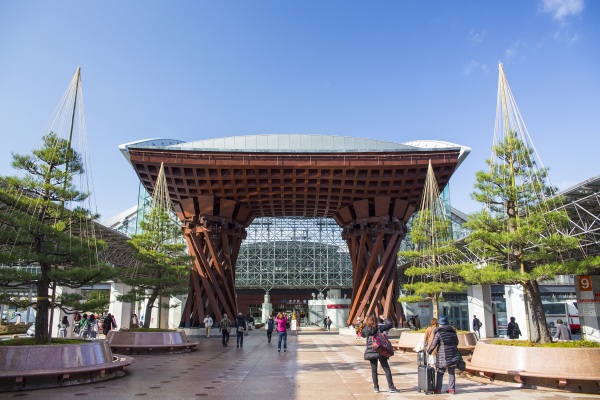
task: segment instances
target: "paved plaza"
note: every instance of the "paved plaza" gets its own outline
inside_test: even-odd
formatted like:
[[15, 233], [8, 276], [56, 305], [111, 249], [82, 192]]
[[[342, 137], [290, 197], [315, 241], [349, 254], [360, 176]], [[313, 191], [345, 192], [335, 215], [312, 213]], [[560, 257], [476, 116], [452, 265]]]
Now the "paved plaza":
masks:
[[[489, 384], [457, 377], [457, 394], [453, 396], [447, 395], [427, 395], [417, 392], [417, 378], [416, 355], [412, 353], [398, 353], [390, 359], [394, 382], [400, 393], [373, 393], [369, 362], [363, 360], [365, 341], [333, 332], [302, 332], [298, 335], [288, 334], [288, 351], [278, 353], [275, 334], [271, 343], [267, 343], [265, 331], [254, 331], [244, 338], [244, 347], [236, 348], [235, 338], [233, 334], [228, 347], [222, 347], [220, 336], [190, 338], [201, 341], [196, 351], [190, 353], [158, 355], [136, 355], [133, 364], [126, 368], [122, 378], [91, 384], [52, 389], [0, 393], [0, 399], [81, 399], [91, 400], [124, 399], [152, 399], [169, 400], [205, 398], [210, 399], [271, 400], [298, 399], [296, 400], [391, 399], [453, 398], [457, 396], [467, 399], [600, 399], [597, 395], [571, 393], [555, 390], [522, 390], [515, 384]], [[387, 385], [383, 371], [380, 371], [380, 388], [385, 389]]]

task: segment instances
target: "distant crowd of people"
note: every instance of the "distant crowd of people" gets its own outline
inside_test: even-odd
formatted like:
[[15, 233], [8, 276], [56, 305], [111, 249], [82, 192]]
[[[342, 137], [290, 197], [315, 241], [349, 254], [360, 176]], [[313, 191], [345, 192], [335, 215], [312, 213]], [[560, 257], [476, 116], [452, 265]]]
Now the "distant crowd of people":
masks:
[[[71, 337], [89, 339], [95, 339], [101, 331], [106, 336], [110, 330], [117, 328], [116, 319], [109, 313], [103, 317], [98, 317], [93, 313], [84, 313], [82, 314], [77, 311], [74, 312], [72, 325], [67, 315], [63, 316], [57, 326], [58, 328], [58, 337], [63, 338]], [[71, 336], [69, 334], [69, 328], [71, 328]]]
[[[222, 346], [227, 348], [230, 336], [231, 329], [234, 329], [236, 336], [236, 348], [243, 348], [244, 340], [244, 336], [247, 336], [251, 325], [255, 322], [251, 316], [246, 317], [241, 313], [239, 313], [233, 321], [229, 319], [228, 315], [224, 314], [218, 325], [222, 340]], [[287, 330], [289, 326], [289, 320], [283, 312], [279, 312], [274, 319], [272, 315], [269, 315], [265, 323], [265, 329], [267, 337], [267, 342], [271, 343], [273, 331], [277, 332], [278, 345], [277, 346], [278, 352], [287, 352]], [[211, 329], [214, 324], [212, 317], [208, 316], [204, 319], [206, 337], [210, 339], [210, 333]]]

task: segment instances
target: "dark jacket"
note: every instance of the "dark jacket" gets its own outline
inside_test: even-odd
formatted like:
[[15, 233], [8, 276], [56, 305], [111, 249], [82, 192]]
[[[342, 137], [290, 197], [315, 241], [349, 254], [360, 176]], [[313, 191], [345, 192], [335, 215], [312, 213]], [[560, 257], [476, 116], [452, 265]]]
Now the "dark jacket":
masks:
[[509, 323], [507, 327], [507, 335], [509, 339], [518, 339], [521, 334], [520, 328], [516, 322], [509, 322]]
[[379, 324], [375, 327], [371, 327], [366, 325], [364, 325], [361, 331], [361, 336], [367, 339], [366, 342], [366, 347], [365, 354], [371, 353], [379, 355], [381, 357], [385, 357], [374, 350], [373, 351], [372, 344], [372, 337], [379, 332], [383, 332], [387, 331], [393, 327], [392, 321], [386, 320], [382, 323], [384, 324]]
[[104, 318], [103, 323], [103, 332], [105, 335], [114, 327], [115, 323], [113, 317], [109, 315], [108, 315]]
[[246, 329], [247, 331], [247, 323], [246, 319], [242, 316], [237, 316], [235, 322], [235, 326], [238, 327], [243, 327], [245, 332]]
[[460, 358], [458, 347], [457, 348], [459, 341], [456, 332], [450, 325], [440, 325], [434, 332], [434, 337], [433, 341], [427, 350], [428, 354], [432, 354], [437, 347], [438, 351], [436, 357], [436, 364], [438, 368], [444, 368], [457, 364]]
[[267, 332], [272, 332], [274, 329], [274, 320], [272, 318], [268, 318], [266, 324], [266, 328]]

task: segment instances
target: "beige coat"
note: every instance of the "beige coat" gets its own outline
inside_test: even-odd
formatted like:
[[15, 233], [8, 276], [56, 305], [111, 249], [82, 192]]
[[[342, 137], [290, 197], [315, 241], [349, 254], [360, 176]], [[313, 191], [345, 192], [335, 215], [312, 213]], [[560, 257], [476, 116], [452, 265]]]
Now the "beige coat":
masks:
[[[426, 344], [425, 349], [426, 353], [428, 351], [433, 341], [434, 337], [434, 330], [439, 326], [428, 326], [424, 335], [423, 343]], [[436, 348], [431, 354], [435, 356], [437, 353], [438, 349]]]

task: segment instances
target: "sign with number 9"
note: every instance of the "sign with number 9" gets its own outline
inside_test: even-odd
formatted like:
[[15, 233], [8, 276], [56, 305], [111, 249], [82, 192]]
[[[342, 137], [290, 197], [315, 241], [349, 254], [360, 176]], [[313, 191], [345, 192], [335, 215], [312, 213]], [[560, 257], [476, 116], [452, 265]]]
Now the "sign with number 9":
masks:
[[583, 276], [578, 276], [579, 285], [580, 291], [592, 291], [592, 283], [591, 278], [588, 274]]

